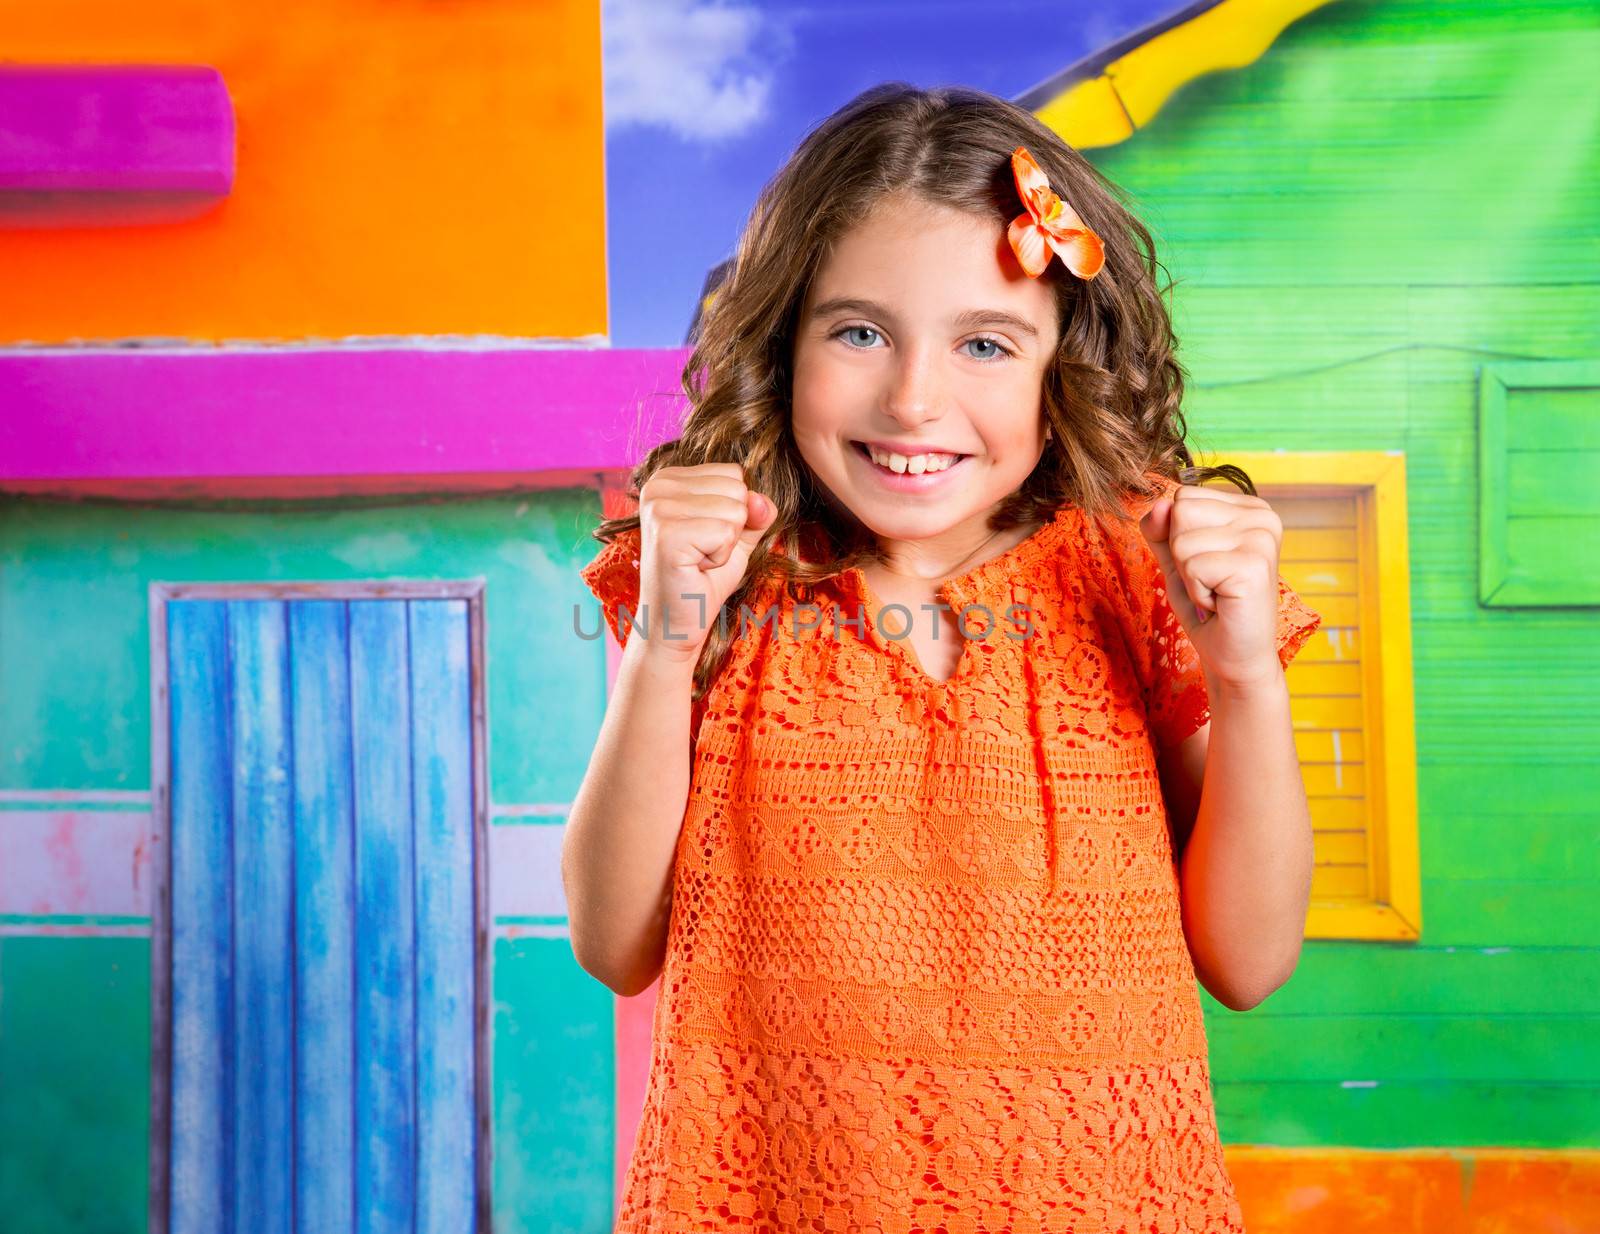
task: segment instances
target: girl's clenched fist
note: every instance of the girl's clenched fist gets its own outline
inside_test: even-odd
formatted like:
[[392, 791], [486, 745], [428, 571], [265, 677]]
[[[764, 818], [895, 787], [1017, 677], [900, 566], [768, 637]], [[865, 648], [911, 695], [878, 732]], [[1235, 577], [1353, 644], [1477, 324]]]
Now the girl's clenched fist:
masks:
[[752, 550], [777, 516], [773, 501], [746, 486], [742, 468], [736, 463], [713, 463], [691, 466], [658, 468], [640, 491], [640, 610], [636, 630], [651, 653], [696, 662], [723, 603], [742, 582]]

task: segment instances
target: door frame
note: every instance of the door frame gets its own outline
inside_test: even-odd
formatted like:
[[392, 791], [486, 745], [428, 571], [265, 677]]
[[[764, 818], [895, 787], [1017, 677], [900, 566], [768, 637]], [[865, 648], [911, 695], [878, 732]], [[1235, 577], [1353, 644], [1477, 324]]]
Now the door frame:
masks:
[[151, 959], [151, 1041], [148, 1234], [169, 1234], [170, 1206], [169, 1182], [171, 1066], [171, 807], [167, 604], [174, 600], [412, 600], [461, 599], [467, 601], [472, 798], [474, 983], [473, 1030], [476, 1218], [479, 1234], [492, 1234], [491, 1054], [488, 1045], [489, 984], [488, 825], [484, 610], [484, 576], [461, 580], [410, 580], [406, 579], [179, 583], [154, 581], [148, 585], [151, 669], [151, 799], [150, 866], [152, 873]]

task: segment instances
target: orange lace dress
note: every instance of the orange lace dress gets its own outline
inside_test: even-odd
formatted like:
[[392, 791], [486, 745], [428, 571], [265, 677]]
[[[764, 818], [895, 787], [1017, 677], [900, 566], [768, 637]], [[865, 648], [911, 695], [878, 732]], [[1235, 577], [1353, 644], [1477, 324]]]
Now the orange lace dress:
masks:
[[[1198, 984], [1182, 930], [1177, 876], [1155, 757], [1210, 718], [1198, 657], [1166, 599], [1161, 569], [1136, 525], [1089, 517], [1070, 503], [1024, 542], [941, 585], [941, 599], [968, 616], [961, 658], [947, 682], [926, 676], [908, 645], [878, 632], [877, 603], [856, 570], [815, 589], [819, 624], [770, 582], [746, 603], [757, 620], [773, 605], [778, 628], [751, 621], [703, 705], [695, 707], [692, 785], [676, 851], [671, 920], [655, 1015], [647, 1094], [614, 1230], [620, 1234], [763, 1232], [1238, 1234], [1245, 1227], [1218, 1140]], [[637, 530], [603, 547], [581, 574], [620, 639], [619, 604], [637, 612], [639, 538]], [[1278, 653], [1285, 666], [1322, 620], [1279, 578]]]

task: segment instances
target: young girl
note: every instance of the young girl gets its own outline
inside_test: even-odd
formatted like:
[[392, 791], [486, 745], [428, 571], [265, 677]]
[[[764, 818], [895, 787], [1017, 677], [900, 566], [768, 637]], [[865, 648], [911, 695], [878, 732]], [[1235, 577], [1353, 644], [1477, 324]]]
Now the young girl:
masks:
[[1025, 110], [982, 92], [888, 84], [865, 92], [812, 131], [760, 198], [684, 372], [691, 408], [680, 438], [653, 449], [632, 475], [639, 511], [596, 530], [605, 545], [582, 573], [625, 651], [594, 756], [571, 812], [562, 859], [574, 948], [583, 967], [623, 996], [659, 983], [648, 1091], [618, 1216], [617, 1231], [1238, 1232], [1244, 1225], [1218, 1140], [1198, 985], [1243, 1011], [1286, 981], [1296, 962], [1310, 892], [1311, 836], [1283, 669], [1321, 621], [1276, 574], [1282, 523], [1238, 468], [1193, 467], [1183, 439], [1182, 380], [1149, 236], [1092, 166]]

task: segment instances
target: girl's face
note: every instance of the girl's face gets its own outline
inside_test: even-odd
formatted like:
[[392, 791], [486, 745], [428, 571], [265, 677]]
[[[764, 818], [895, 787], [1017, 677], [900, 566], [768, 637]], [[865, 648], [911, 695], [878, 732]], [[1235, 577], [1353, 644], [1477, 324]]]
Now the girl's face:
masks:
[[[987, 514], [996, 503], [1019, 488], [1040, 459], [1045, 442], [1041, 382], [1060, 335], [1052, 288], [1021, 271], [999, 222], [897, 196], [839, 239], [813, 281], [797, 324], [793, 358], [792, 428], [801, 455], [827, 490], [883, 541], [923, 541], [926, 549], [970, 551], [988, 535]], [[909, 466], [888, 454], [909, 456]]]

